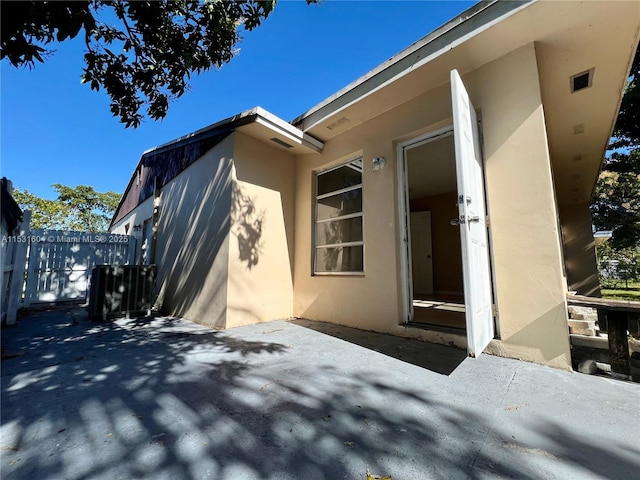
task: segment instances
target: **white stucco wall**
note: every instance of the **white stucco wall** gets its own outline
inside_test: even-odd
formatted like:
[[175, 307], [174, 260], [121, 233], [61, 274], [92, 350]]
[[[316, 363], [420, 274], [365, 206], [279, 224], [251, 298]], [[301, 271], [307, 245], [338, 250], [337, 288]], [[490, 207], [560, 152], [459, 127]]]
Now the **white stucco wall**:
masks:
[[[135, 250], [136, 254], [135, 263], [138, 263], [141, 246], [143, 242], [144, 228], [143, 228], [145, 220], [152, 218], [153, 214], [153, 196], [147, 199], [126, 215], [111, 228], [111, 233], [133, 236], [135, 239], [136, 245]], [[128, 234], [126, 227], [128, 224]], [[140, 228], [134, 228], [134, 226], [138, 227]]]

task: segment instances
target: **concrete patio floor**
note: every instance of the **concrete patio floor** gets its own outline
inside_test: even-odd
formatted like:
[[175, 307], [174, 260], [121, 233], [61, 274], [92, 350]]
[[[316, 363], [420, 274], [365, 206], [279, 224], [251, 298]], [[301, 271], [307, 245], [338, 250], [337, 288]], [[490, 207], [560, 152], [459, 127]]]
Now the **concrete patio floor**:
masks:
[[216, 332], [182, 319], [149, 318], [92, 323], [82, 309], [33, 313], [2, 333], [3, 354], [20, 354], [2, 361], [0, 449], [1, 479], [174, 479], [289, 479], [302, 480], [367, 479], [366, 472], [401, 479], [631, 479], [640, 476], [640, 384], [583, 375], [486, 355], [468, 360], [460, 350], [309, 321], [281, 321]]

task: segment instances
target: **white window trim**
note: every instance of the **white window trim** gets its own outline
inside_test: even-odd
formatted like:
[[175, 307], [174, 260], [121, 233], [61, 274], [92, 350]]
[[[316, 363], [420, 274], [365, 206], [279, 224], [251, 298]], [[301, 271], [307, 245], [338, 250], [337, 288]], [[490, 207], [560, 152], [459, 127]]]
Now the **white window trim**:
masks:
[[[364, 204], [362, 210], [358, 212], [320, 220], [317, 218], [318, 214], [318, 201], [322, 199], [359, 189], [362, 191], [362, 198], [364, 201], [364, 193], [363, 182], [356, 185], [333, 191], [320, 195], [317, 194], [318, 182], [318, 177], [322, 175], [346, 166], [352, 168], [360, 173], [362, 180], [363, 168], [357, 168], [350, 164], [355, 161], [362, 160], [362, 156], [358, 156], [333, 167], [324, 170], [320, 170], [313, 172], [313, 205], [312, 242], [313, 246], [312, 267], [312, 272], [313, 276], [365, 276], [365, 268], [364, 213]], [[325, 248], [348, 247], [353, 247], [355, 246], [362, 246], [363, 250], [363, 267], [361, 271], [347, 271], [331, 272], [317, 271], [317, 250]], [[348, 219], [362, 217], [363, 240], [323, 245], [317, 245], [317, 225], [328, 222]]]
[[[362, 187], [362, 183], [355, 185], [338, 190], [332, 191], [328, 193], [320, 195], [316, 195], [316, 200], [327, 198], [351, 191]], [[321, 175], [328, 173], [334, 169], [324, 172], [316, 172], [316, 176]], [[316, 187], [317, 189], [317, 184]]]
[[[335, 221], [350, 219], [350, 218], [363, 217], [363, 216], [362, 212], [358, 213], [354, 213], [336, 217], [332, 217], [325, 219], [317, 219], [316, 222], [317, 224], [321, 223], [325, 223]], [[321, 199], [318, 196], [317, 199]]]

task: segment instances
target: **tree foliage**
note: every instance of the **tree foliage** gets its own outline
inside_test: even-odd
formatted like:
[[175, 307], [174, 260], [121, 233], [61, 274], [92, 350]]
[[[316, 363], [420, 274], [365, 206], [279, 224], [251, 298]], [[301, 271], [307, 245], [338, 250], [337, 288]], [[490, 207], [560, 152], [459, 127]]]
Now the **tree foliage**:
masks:
[[614, 136], [610, 145], [610, 148], [614, 149], [631, 146], [636, 147], [640, 146], [640, 48], [637, 48], [631, 68], [629, 80], [621, 105], [614, 129]]
[[614, 248], [606, 242], [597, 247], [597, 260], [601, 283], [606, 288], [619, 288], [622, 283], [626, 289], [629, 285], [629, 281], [636, 281], [640, 280], [640, 249], [635, 247], [618, 248]]
[[609, 146], [609, 154], [604, 163], [602, 172], [595, 189], [593, 201], [591, 206], [594, 226], [600, 230], [613, 230], [611, 245], [614, 249], [640, 248], [640, 49], [636, 52], [630, 75], [614, 130], [614, 135]]
[[154, 120], [166, 117], [170, 101], [183, 95], [188, 88], [188, 80], [192, 74], [220, 67], [232, 59], [237, 50], [237, 44], [241, 38], [238, 32], [240, 25], [247, 31], [256, 28], [273, 10], [276, 1], [236, 0], [125, 1], [120, 0], [0, 2], [0, 59], [6, 59], [15, 67], [26, 66], [33, 67], [36, 62], [43, 62], [53, 52], [47, 48], [50, 44], [69, 40], [81, 34], [86, 45], [85, 64], [82, 80], [94, 90], [105, 89], [111, 100], [110, 107], [112, 114], [128, 127], [137, 127], [144, 117], [143, 112]]
[[74, 187], [70, 187], [59, 184], [51, 185], [57, 192], [59, 197], [55, 200], [43, 199], [26, 190], [14, 189], [13, 196], [23, 210], [31, 210], [32, 214], [31, 221], [31, 228], [41, 228], [55, 230], [64, 230], [94, 232], [107, 232], [110, 221], [119, 203], [121, 196], [114, 192], [107, 192], [103, 193], [95, 191], [93, 187], [81, 185]]
[[[594, 226], [599, 230], [610, 230], [614, 233], [611, 242], [614, 247], [623, 248], [640, 245], [640, 171], [633, 169], [625, 172], [604, 171], [597, 183], [592, 205], [593, 219]], [[637, 160], [640, 155], [640, 151], [637, 149], [628, 156]]]

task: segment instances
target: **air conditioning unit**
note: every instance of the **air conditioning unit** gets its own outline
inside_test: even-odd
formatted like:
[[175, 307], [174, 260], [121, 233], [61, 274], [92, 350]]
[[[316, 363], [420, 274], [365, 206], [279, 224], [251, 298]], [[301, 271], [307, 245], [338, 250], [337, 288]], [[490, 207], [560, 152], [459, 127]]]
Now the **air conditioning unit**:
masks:
[[153, 303], [152, 296], [156, 274], [156, 265], [126, 265], [122, 266], [106, 265], [97, 265], [92, 269], [89, 297], [89, 318], [105, 320], [109, 318], [124, 316], [128, 317], [146, 315], [150, 314]]

